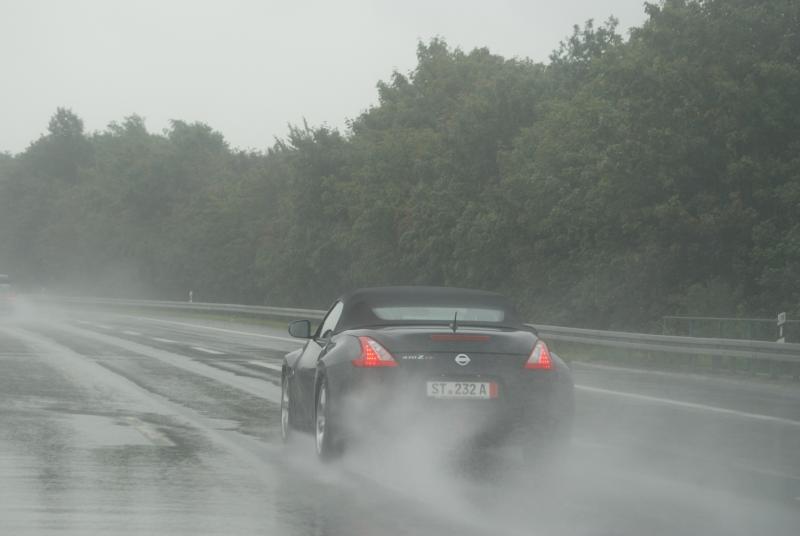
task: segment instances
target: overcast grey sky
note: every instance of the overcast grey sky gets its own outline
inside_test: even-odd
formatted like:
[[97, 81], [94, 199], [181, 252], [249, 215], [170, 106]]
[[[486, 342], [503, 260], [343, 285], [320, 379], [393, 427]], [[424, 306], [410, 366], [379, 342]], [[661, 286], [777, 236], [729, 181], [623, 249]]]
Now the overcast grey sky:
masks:
[[92, 131], [134, 113], [144, 116], [150, 131], [161, 131], [171, 118], [205, 122], [223, 133], [233, 147], [262, 150], [271, 145], [275, 136], [285, 136], [288, 123], [327, 124], [338, 128], [377, 101], [375, 84], [397, 70], [406, 73], [415, 67], [416, 42], [438, 36], [465, 50], [485, 46], [495, 53], [544, 61], [575, 24], [592, 18], [599, 22], [615, 14], [623, 32], [645, 21], [643, 0], [466, 0], [344, 1], [304, 0], [278, 2], [270, 0], [0, 0], [0, 151], [19, 152], [46, 130], [48, 120], [58, 105], [72, 108]]

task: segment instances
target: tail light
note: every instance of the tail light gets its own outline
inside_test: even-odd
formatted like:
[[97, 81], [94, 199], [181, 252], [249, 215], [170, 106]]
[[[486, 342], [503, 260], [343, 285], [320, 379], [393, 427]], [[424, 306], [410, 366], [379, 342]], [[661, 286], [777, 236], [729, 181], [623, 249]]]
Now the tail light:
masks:
[[525, 365], [525, 369], [532, 369], [547, 370], [552, 369], [553, 366], [550, 352], [548, 347], [542, 340], [538, 340], [533, 349]]
[[385, 349], [382, 345], [370, 337], [360, 335], [359, 339], [361, 348], [361, 356], [357, 359], [353, 360], [352, 364], [357, 367], [369, 368], [378, 367], [396, 367], [397, 363], [389, 351]]

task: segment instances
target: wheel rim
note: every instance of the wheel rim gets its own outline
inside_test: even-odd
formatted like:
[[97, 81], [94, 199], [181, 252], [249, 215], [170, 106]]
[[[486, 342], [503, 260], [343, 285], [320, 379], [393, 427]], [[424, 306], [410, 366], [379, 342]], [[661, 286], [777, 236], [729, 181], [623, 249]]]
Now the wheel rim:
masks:
[[288, 438], [289, 430], [289, 414], [290, 398], [288, 378], [284, 377], [282, 384], [281, 409], [281, 432], [284, 439]]
[[325, 383], [320, 386], [320, 389], [317, 400], [316, 417], [316, 446], [318, 454], [323, 453], [326, 427], [326, 408], [327, 396]]

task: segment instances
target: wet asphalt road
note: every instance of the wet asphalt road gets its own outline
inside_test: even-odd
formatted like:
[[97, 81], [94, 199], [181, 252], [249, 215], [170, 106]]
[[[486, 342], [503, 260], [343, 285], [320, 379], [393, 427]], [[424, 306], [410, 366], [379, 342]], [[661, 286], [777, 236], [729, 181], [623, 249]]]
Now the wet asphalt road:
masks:
[[578, 416], [574, 444], [562, 467], [545, 476], [527, 472], [517, 452], [500, 450], [476, 460], [412, 439], [393, 450], [369, 449], [325, 467], [314, 459], [311, 437], [299, 437], [287, 448], [280, 443], [278, 422], [280, 356], [299, 345], [282, 330], [253, 325], [180, 317], [82, 312], [30, 311], [0, 322], [0, 534], [246, 534], [307, 535], [496, 534], [588, 535], [679, 534], [800, 534], [800, 386], [790, 381], [771, 381], [648, 372], [575, 364]]

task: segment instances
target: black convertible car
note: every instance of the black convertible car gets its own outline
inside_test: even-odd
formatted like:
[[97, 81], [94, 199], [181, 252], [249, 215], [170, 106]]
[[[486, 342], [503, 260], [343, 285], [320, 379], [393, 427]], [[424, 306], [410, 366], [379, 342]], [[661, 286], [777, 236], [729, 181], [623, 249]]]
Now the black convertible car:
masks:
[[[523, 324], [506, 298], [492, 292], [440, 287], [387, 287], [360, 289], [338, 299], [312, 334], [310, 320], [298, 320], [288, 326], [293, 337], [308, 339], [304, 347], [285, 356], [282, 372], [281, 431], [285, 441], [295, 429], [314, 433], [319, 457], [325, 459], [341, 454], [345, 447], [369, 431], [385, 429], [402, 435], [418, 422], [434, 420], [437, 429], [470, 430], [464, 440], [493, 444], [518, 441], [526, 454], [540, 458], [559, 449], [569, 437], [573, 411], [573, 383], [569, 369], [531, 329]], [[382, 426], [388, 420], [399, 422], [393, 409], [402, 407], [408, 419], [398, 427]]]

